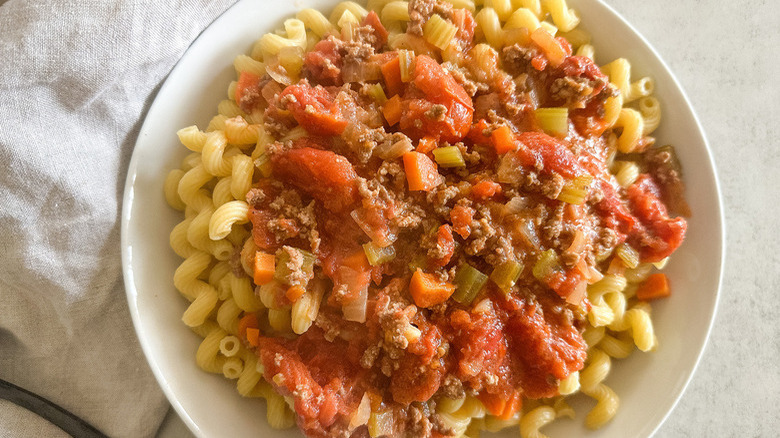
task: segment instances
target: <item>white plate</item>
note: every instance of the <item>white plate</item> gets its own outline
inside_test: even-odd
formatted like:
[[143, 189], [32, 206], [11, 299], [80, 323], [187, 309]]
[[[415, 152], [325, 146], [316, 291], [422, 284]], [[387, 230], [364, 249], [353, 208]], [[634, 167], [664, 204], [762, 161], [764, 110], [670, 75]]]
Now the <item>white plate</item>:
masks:
[[[303, 7], [315, 7], [328, 13], [337, 2], [333, 0], [287, 1], [241, 0], [221, 16], [198, 37], [169, 76], [150, 109], [138, 139], [129, 168], [124, 197], [122, 224], [122, 251], [126, 291], [133, 321], [148, 362], [173, 407], [197, 437], [301, 436], [297, 431], [272, 431], [265, 422], [264, 402], [240, 398], [233, 382], [198, 370], [193, 359], [200, 340], [180, 320], [186, 304], [172, 285], [172, 274], [181, 261], [168, 246], [168, 234], [181, 217], [179, 213], [166, 206], [161, 186], [168, 171], [177, 167], [185, 153], [175, 134], [177, 129], [195, 123], [204, 128], [226, 94], [227, 84], [236, 77], [231, 63], [236, 55], [249, 52], [255, 40]], [[648, 43], [611, 8], [595, 0], [569, 1], [582, 15], [582, 26], [592, 34], [598, 62], [604, 63], [621, 56], [631, 60], [634, 76], [652, 74], [663, 111], [662, 127], [655, 134], [660, 142], [675, 144], [685, 171], [688, 198], [693, 211], [686, 240], [667, 267], [673, 289], [672, 298], [655, 303], [653, 317], [661, 347], [653, 354], [634, 353], [629, 359], [614, 362], [607, 382], [621, 398], [621, 407], [612, 423], [594, 433], [582, 427], [582, 418], [592, 403], [584, 398], [576, 404], [578, 420], [561, 420], [544, 430], [552, 436], [623, 437], [648, 437], [658, 428], [681, 396], [701, 356], [715, 313], [724, 257], [724, 227], [718, 184], [705, 137], [689, 103], [676, 80]], [[517, 436], [516, 429], [502, 435]]]

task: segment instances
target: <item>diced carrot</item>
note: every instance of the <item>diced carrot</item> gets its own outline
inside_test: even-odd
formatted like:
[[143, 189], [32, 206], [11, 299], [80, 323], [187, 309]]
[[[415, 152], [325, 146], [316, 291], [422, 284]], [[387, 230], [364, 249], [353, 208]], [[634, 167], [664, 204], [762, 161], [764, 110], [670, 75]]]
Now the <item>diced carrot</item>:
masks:
[[441, 178], [437, 171], [437, 167], [434, 161], [424, 154], [417, 152], [408, 152], [403, 155], [404, 169], [407, 179], [409, 190], [414, 191], [418, 190], [425, 191], [429, 191], [441, 183]]
[[518, 148], [517, 142], [513, 133], [509, 127], [504, 125], [492, 131], [491, 138], [492, 142], [495, 149], [498, 154], [503, 154], [514, 150]]
[[410, 293], [414, 301], [417, 306], [425, 308], [445, 302], [451, 296], [455, 289], [455, 286], [447, 282], [442, 281], [438, 279], [432, 274], [425, 273], [418, 268], [412, 276], [409, 288]]
[[399, 57], [396, 56], [381, 67], [381, 69], [389, 95], [399, 95], [403, 90], [403, 83], [401, 79], [400, 66], [400, 62]]
[[493, 181], [487, 180], [483, 180], [474, 185], [471, 190], [471, 194], [475, 199], [480, 200], [484, 200], [489, 199], [496, 195], [501, 193], [502, 190], [501, 185]]
[[260, 335], [259, 329], [255, 328], [247, 328], [246, 330], [246, 334], [247, 342], [252, 346], [257, 347], [259, 344], [259, 333]]
[[427, 154], [434, 150], [437, 146], [437, 142], [435, 138], [430, 136], [426, 136], [421, 138], [415, 151], [423, 154]]
[[275, 257], [273, 254], [269, 254], [262, 251], [256, 251], [254, 263], [254, 273], [253, 277], [256, 285], [262, 285], [266, 284], [272, 280], [275, 272]]
[[305, 293], [305, 289], [299, 286], [295, 285], [290, 287], [286, 290], [285, 295], [290, 302], [294, 303]]
[[566, 58], [566, 51], [561, 45], [559, 41], [554, 38], [548, 31], [541, 27], [540, 27], [530, 34], [531, 40], [542, 49], [552, 66], [558, 66]]
[[401, 100], [399, 96], [395, 95], [386, 102], [382, 110], [385, 119], [390, 126], [396, 125], [400, 120], [402, 115], [402, 111]]
[[649, 277], [644, 283], [640, 285], [636, 292], [636, 297], [640, 300], [650, 300], [668, 297], [670, 294], [670, 290], [667, 276], [663, 273], [657, 273], [649, 276]]
[[256, 314], [252, 313], [248, 313], [243, 317], [239, 320], [238, 329], [239, 336], [246, 337], [246, 333], [247, 329], [252, 328], [259, 328], [258, 321]]

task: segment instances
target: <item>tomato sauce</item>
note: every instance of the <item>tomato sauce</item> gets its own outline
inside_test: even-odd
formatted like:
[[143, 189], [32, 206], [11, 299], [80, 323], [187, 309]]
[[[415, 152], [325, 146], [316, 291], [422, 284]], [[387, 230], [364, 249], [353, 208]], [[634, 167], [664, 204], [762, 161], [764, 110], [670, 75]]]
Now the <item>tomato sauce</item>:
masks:
[[[367, 436], [366, 419], [358, 408], [370, 399], [371, 413], [387, 413], [393, 422], [389, 434], [450, 437], [437, 418], [431, 400], [469, 396], [479, 399], [492, 415], [508, 419], [518, 412], [523, 400], [556, 397], [560, 382], [584, 367], [588, 347], [582, 337], [589, 305], [585, 292], [598, 273], [619, 262], [613, 250], [622, 243], [636, 250], [642, 262], [661, 261], [681, 245], [686, 229], [685, 219], [670, 217], [657, 183], [646, 173], [629, 186], [620, 187], [608, 167], [608, 131], [603, 117], [605, 100], [617, 92], [591, 60], [573, 55], [566, 40], [556, 40], [567, 56], [554, 68], [539, 49], [525, 47], [517, 58], [495, 53], [496, 71], [489, 72], [471, 54], [476, 26], [471, 12], [444, 8], [445, 18], [457, 26], [454, 44], [464, 51], [460, 75], [451, 73], [423, 38], [409, 34], [406, 41], [421, 49], [401, 77], [401, 55], [388, 47], [388, 32], [372, 11], [348, 41], [332, 34], [316, 44], [303, 60], [302, 80], [287, 85], [265, 103], [265, 123], [278, 140], [267, 146], [271, 177], [255, 180], [249, 213], [254, 243], [269, 254], [291, 247], [307, 252], [313, 261], [309, 278], [274, 306], [289, 310], [300, 296], [313, 297], [316, 290], [324, 289], [307, 330], [300, 335], [265, 329], [256, 347], [267, 381], [293, 402], [300, 428], [309, 436]], [[534, 110], [545, 105], [568, 107], [567, 132], [544, 132]], [[244, 76], [237, 91], [248, 105], [256, 106], [260, 78]], [[363, 81], [346, 81], [341, 69], [358, 63], [370, 77]], [[498, 67], [519, 62], [524, 75], [511, 76]], [[306, 136], [284, 140], [294, 126], [304, 128]], [[567, 85], [590, 91], [583, 96], [561, 92]], [[286, 258], [284, 269], [303, 269]]]

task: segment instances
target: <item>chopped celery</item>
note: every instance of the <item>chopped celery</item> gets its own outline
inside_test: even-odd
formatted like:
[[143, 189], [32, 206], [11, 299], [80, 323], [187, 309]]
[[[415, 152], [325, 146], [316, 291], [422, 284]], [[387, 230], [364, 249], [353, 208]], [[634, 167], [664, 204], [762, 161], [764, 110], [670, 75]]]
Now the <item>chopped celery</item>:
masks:
[[415, 56], [414, 52], [407, 50], [398, 50], [400, 73], [402, 82], [407, 82], [411, 81], [413, 68], [414, 68], [414, 62]]
[[457, 27], [451, 23], [445, 20], [437, 14], [433, 14], [428, 20], [423, 27], [423, 35], [426, 41], [442, 50], [447, 48], [455, 35], [457, 31]]
[[458, 269], [454, 279], [456, 289], [453, 295], [453, 299], [462, 304], [467, 305], [471, 303], [487, 281], [489, 277], [467, 263], [463, 263]]
[[[301, 249], [285, 246], [276, 252], [276, 265], [274, 278], [280, 282], [288, 285], [292, 285], [291, 278], [298, 271], [302, 272], [306, 281], [313, 277], [313, 272], [315, 259], [312, 253]], [[294, 255], [297, 251], [301, 255], [300, 259]]]
[[495, 267], [489, 278], [494, 281], [499, 288], [505, 292], [508, 292], [518, 279], [523, 269], [523, 265], [519, 262], [512, 260], [510, 260]]
[[561, 269], [560, 266], [557, 254], [552, 248], [541, 253], [539, 258], [533, 268], [532, 273], [535, 278], [540, 281], [546, 281], [552, 274]]
[[565, 135], [568, 131], [568, 108], [562, 107], [558, 107], [554, 108], [539, 108], [534, 111], [540, 127], [548, 134], [556, 134]]
[[615, 251], [617, 256], [621, 259], [625, 266], [632, 269], [636, 268], [639, 264], [639, 255], [638, 251], [626, 243], [622, 243], [617, 247]]
[[455, 167], [465, 167], [465, 161], [458, 147], [454, 146], [449, 146], [445, 147], [440, 147], [433, 150], [433, 154], [436, 162], [442, 167], [448, 168]]
[[427, 267], [427, 256], [424, 254], [417, 254], [408, 264], [409, 269], [413, 272], [419, 269], [423, 269]]
[[373, 98], [373, 99], [377, 104], [382, 105], [388, 100], [383, 88], [380, 84], [376, 83], [368, 88], [368, 95]]
[[587, 198], [589, 190], [589, 187], [593, 179], [592, 175], [585, 173], [567, 182], [563, 187], [557, 198], [557, 200], [577, 205], [583, 204]]
[[364, 252], [369, 262], [372, 266], [378, 266], [394, 259], [396, 254], [393, 246], [381, 247], [372, 242], [369, 242], [363, 245]]

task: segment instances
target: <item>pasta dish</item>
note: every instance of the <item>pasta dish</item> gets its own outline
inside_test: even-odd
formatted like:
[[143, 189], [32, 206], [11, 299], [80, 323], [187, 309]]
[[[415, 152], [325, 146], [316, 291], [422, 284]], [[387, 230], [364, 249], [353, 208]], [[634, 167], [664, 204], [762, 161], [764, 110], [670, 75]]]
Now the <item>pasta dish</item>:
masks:
[[179, 140], [191, 153], [167, 177], [164, 189], [168, 203], [185, 214], [170, 236], [171, 248], [184, 259], [172, 281], [190, 303], [181, 320], [202, 338], [195, 360], [202, 369], [234, 381], [241, 396], [266, 398], [268, 423], [275, 428], [299, 427], [308, 437], [476, 437], [484, 430], [518, 429], [521, 437], [541, 437], [540, 428], [560, 417], [574, 417], [568, 398], [580, 392], [595, 402], [583, 421], [593, 430], [609, 422], [618, 411], [619, 397], [604, 383], [614, 360], [657, 348], [649, 302], [670, 295], [669, 279], [660, 270], [683, 241], [690, 209], [684, 199], [680, 165], [671, 145], [657, 145], [653, 134], [662, 114], [649, 77], [633, 78], [627, 58], [597, 66], [588, 33], [578, 27], [579, 15], [562, 0], [446, 0], [369, 1], [367, 5], [344, 1], [328, 14], [307, 8], [258, 40], [250, 54], [235, 57], [236, 78], [205, 130], [193, 125], [178, 131]]

